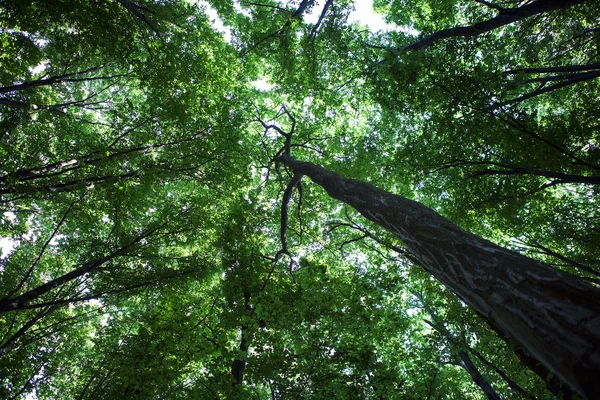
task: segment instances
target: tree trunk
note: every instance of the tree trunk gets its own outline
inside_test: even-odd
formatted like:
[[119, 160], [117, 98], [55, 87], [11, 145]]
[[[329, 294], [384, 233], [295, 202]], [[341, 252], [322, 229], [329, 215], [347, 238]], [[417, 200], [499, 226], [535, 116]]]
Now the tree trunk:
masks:
[[552, 171], [542, 170], [531, 168], [526, 168], [517, 166], [501, 165], [502, 169], [485, 169], [473, 171], [471, 176], [500, 175], [505, 175], [509, 176], [514, 175], [530, 175], [556, 179], [554, 182], [559, 183], [586, 184], [595, 185], [600, 185], [600, 176], [598, 175], [589, 176], [563, 173]]
[[[242, 385], [243, 383], [243, 374], [246, 364], [245, 358], [247, 354], [248, 350], [248, 342], [246, 338], [246, 333], [248, 329], [247, 325], [241, 324], [241, 336], [239, 349], [241, 354], [243, 354], [243, 356], [235, 359], [232, 364], [231, 369], [231, 373], [235, 379], [231, 386]], [[250, 303], [250, 293], [245, 291], [244, 296], [245, 301], [244, 306], [244, 310], [249, 313], [252, 314]]]
[[538, 1], [529, 2], [522, 6], [513, 8], [500, 8], [498, 15], [491, 19], [468, 26], [461, 26], [442, 30], [429, 35], [402, 48], [405, 51], [413, 51], [428, 46], [434, 42], [443, 39], [451, 37], [468, 37], [477, 36], [501, 27], [530, 17], [535, 15], [552, 11], [583, 3], [588, 0], [536, 0]]
[[469, 356], [465, 351], [462, 350], [458, 352], [458, 355], [462, 361], [464, 369], [469, 373], [474, 383], [478, 385], [482, 390], [488, 400], [502, 400], [498, 394], [492, 387], [488, 381], [484, 378], [476, 367], [473, 363]]
[[[231, 372], [234, 378], [234, 383], [233, 381], [232, 386], [241, 385], [243, 384], [243, 373], [246, 365], [246, 361], [237, 357], [232, 363]], [[245, 354], [248, 350], [248, 346], [247, 341], [245, 337], [245, 332], [248, 326], [242, 325], [241, 332], [240, 351]]]
[[344, 178], [315, 164], [297, 161], [285, 153], [279, 160], [298, 174], [305, 175], [324, 188], [330, 196], [353, 207], [365, 217], [395, 234], [430, 273], [497, 326], [530, 354], [579, 393], [590, 398], [600, 398], [600, 290], [577, 277], [555, 269], [547, 265], [496, 245], [491, 242], [463, 230], [434, 211], [419, 203], [385, 191], [363, 182]]
[[[126, 244], [104, 257], [87, 262], [80, 266], [62, 275], [14, 297], [10, 296], [0, 299], [0, 314], [12, 311], [18, 311], [30, 308], [28, 303], [39, 298], [55, 289], [75, 280], [85, 275], [95, 272], [106, 263], [119, 257], [125, 255], [134, 248], [138, 243], [154, 234], [160, 229], [168, 223], [164, 222], [156, 227], [150, 229], [146, 232], [140, 234], [132, 239]], [[50, 304], [43, 304], [43, 306], [54, 305], [54, 303]]]
[[432, 321], [425, 320], [423, 321], [440, 333], [448, 342], [452, 351], [459, 349], [458, 355], [463, 361], [463, 366], [471, 376], [473, 380], [484, 392], [488, 398], [500, 398], [490, 384], [483, 377], [472, 362], [469, 356], [465, 351], [467, 351], [475, 356], [482, 363], [492, 369], [503, 378], [510, 388], [524, 397], [535, 400], [535, 398], [528, 393], [515, 382], [505, 373], [486, 359], [478, 352], [472, 348], [463, 340], [456, 339], [446, 326], [438, 318], [434, 311], [426, 305], [422, 296], [417, 293], [411, 293], [420, 300], [421, 305], [431, 317]]

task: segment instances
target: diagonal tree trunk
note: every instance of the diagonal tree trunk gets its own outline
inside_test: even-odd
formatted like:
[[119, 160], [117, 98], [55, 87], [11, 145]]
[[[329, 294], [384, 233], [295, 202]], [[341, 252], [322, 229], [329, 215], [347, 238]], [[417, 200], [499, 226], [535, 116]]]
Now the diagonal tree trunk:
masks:
[[488, 400], [499, 400], [501, 399], [497, 392], [493, 389], [489, 382], [484, 378], [472, 361], [468, 354], [465, 351], [461, 350], [457, 353], [463, 363], [461, 366], [468, 372], [472, 379], [474, 383], [478, 385], [482, 390]]
[[[600, 175], [582, 175], [565, 173], [521, 166], [512, 164], [501, 163], [492, 161], [481, 161], [455, 160], [443, 164], [439, 169], [458, 167], [468, 168], [472, 166], [472, 171], [469, 171], [467, 178], [484, 176], [489, 175], [505, 175], [509, 176], [520, 175], [530, 175], [548, 178], [555, 179], [556, 184], [564, 184], [568, 183], [577, 184], [581, 184], [600, 185]], [[480, 166], [484, 166], [482, 169], [476, 169]], [[496, 169], [485, 167], [498, 167]]]
[[424, 322], [440, 333], [448, 342], [455, 353], [459, 349], [457, 354], [463, 362], [460, 366], [464, 368], [471, 376], [473, 380], [484, 392], [488, 399], [500, 398], [487, 380], [481, 374], [473, 363], [466, 351], [474, 355], [478, 360], [501, 376], [511, 389], [518, 393], [523, 397], [535, 400], [535, 398], [528, 393], [514, 381], [503, 371], [486, 359], [482, 355], [463, 340], [458, 340], [443, 323], [438, 318], [434, 311], [426, 305], [422, 296], [417, 293], [412, 293], [419, 301], [421, 305], [433, 320], [429, 321], [424, 318]]
[[344, 178], [317, 165], [298, 161], [285, 153], [278, 159], [297, 174], [306, 175], [326, 190], [330, 196], [353, 207], [365, 217], [395, 234], [429, 272], [483, 315], [552, 372], [581, 394], [591, 399], [600, 397], [600, 290], [579, 278], [517, 253], [503, 248], [464, 230], [432, 210], [419, 203], [385, 191], [363, 182]]
[[[86, 275], [96, 272], [106, 263], [126, 254], [137, 246], [140, 242], [154, 234], [166, 225], [167, 221], [159, 225], [144, 232], [133, 238], [126, 244], [103, 257], [87, 262], [72, 270], [64, 274], [42, 284], [19, 295], [12, 297], [11, 296], [0, 299], [0, 314], [13, 311], [17, 311], [27, 309], [30, 307], [28, 303], [39, 298], [55, 289]], [[54, 304], [44, 304], [44, 306], [52, 305]]]
[[596, 70], [600, 69], [600, 63], [593, 63], [595, 64], [573, 65], [550, 67], [524, 68], [504, 71], [504, 74], [509, 75], [514, 75], [520, 73], [549, 73], [572, 72], [576, 72], [585, 71]]
[[118, 74], [106, 76], [90, 76], [92, 77], [81, 76], [90, 72], [101, 69], [102, 65], [99, 65], [82, 71], [60, 75], [51, 76], [47, 78], [42, 78], [31, 81], [17, 83], [13, 85], [0, 87], [0, 94], [33, 89], [43, 86], [51, 86], [69, 82], [83, 82], [99, 80], [110, 80], [129, 75], [127, 74]]
[[413, 51], [421, 48], [426, 47], [439, 40], [452, 37], [470, 37], [477, 36], [496, 29], [530, 17], [539, 14], [565, 8], [585, 2], [587, 0], [536, 0], [525, 4], [519, 7], [509, 8], [493, 7], [499, 10], [498, 15], [491, 19], [468, 26], [462, 26], [450, 28], [435, 32], [399, 49], [403, 51]]

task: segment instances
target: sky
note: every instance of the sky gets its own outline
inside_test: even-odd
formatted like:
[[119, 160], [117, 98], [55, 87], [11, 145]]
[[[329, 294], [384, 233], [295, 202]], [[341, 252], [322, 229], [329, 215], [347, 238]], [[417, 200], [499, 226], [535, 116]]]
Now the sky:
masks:
[[[6, 237], [0, 237], [0, 259], [6, 258], [15, 247], [16, 244], [15, 241], [10, 238]], [[5, 212], [2, 217], [3, 219], [8, 220], [12, 220], [15, 218], [15, 214], [11, 212]], [[2, 272], [3, 265], [0, 265], [0, 272]]]
[[[386, 24], [382, 16], [374, 13], [372, 5], [373, 0], [355, 0], [354, 4], [355, 10], [349, 15], [349, 22], [356, 22], [369, 27], [372, 31], [396, 29], [399, 28], [394, 25]], [[198, 4], [204, 7], [208, 16], [212, 21], [215, 28], [224, 33], [226, 38], [228, 38], [229, 32], [217, 15], [216, 11], [204, 0], [197, 0]], [[325, 1], [321, 0], [317, 0], [317, 4], [313, 8], [311, 13], [305, 13], [303, 17], [304, 21], [308, 23], [317, 23]], [[238, 11], [241, 11], [241, 7], [237, 6]]]
[[[371, 31], [386, 30], [396, 29], [397, 27], [394, 25], [387, 24], [384, 20], [382, 15], [375, 14], [372, 6], [374, 1], [370, 0], [355, 0], [354, 4], [355, 10], [349, 15], [349, 22], [358, 22], [359, 24], [368, 26]], [[316, 18], [314, 21], [310, 18], [315, 16], [304, 19], [308, 22], [314, 23], [318, 20], [318, 15], [321, 11], [322, 7], [315, 7]]]

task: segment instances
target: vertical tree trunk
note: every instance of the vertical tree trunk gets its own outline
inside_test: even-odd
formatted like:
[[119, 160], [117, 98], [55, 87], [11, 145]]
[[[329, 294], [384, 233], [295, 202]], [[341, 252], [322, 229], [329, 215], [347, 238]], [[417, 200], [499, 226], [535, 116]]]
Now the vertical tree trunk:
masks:
[[[246, 361], [242, 359], [236, 358], [232, 363], [231, 369], [231, 373], [234, 378], [232, 386], [241, 385], [243, 384], [243, 373], [246, 365]], [[241, 338], [239, 350], [244, 354], [248, 351], [248, 345], [245, 336], [245, 332], [248, 326], [242, 325], [241, 330]]]
[[[239, 349], [243, 357], [237, 358], [232, 362], [231, 371], [232, 376], [233, 374], [234, 380], [231, 386], [242, 385], [243, 383], [243, 374], [246, 364], [245, 357], [247, 353], [248, 349], [248, 343], [246, 337], [246, 333], [248, 329], [247, 325], [241, 324], [241, 334], [240, 345]], [[251, 313], [250, 298], [250, 293], [245, 291], [244, 296], [245, 301], [244, 306], [244, 310], [249, 313]]]
[[285, 153], [280, 160], [297, 174], [305, 175], [324, 188], [330, 196], [352, 206], [365, 217], [395, 234], [433, 276], [439, 280], [497, 326], [530, 354], [579, 393], [591, 399], [600, 397], [600, 290], [577, 277], [557, 270], [547, 265], [496, 245], [489, 241], [467, 232], [424, 205], [356, 180], [346, 179], [315, 164], [297, 161]]

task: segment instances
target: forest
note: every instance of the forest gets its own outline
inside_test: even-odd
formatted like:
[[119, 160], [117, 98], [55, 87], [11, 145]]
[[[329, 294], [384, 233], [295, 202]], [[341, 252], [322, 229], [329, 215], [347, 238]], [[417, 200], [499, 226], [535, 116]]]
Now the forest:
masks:
[[[218, 0], [1, 0], [0, 11], [0, 399], [491, 399], [599, 399], [600, 389], [600, 2], [591, 0]], [[352, 17], [367, 2], [383, 21], [374, 27]]]

